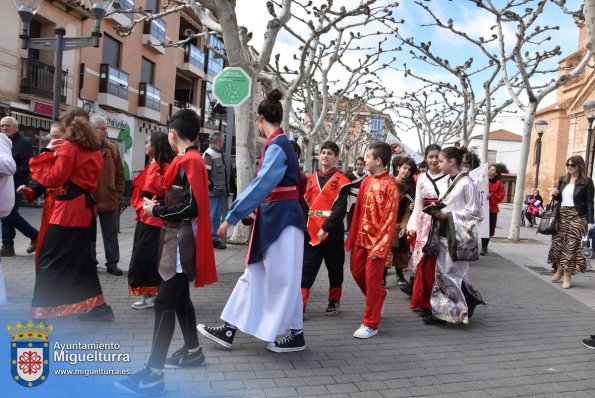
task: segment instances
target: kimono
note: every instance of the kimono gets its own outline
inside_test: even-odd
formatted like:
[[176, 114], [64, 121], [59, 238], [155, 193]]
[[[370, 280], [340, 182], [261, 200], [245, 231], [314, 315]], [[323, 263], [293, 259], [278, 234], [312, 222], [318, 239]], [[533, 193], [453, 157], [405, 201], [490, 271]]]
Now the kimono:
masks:
[[94, 251], [96, 231], [95, 203], [90, 193], [96, 189], [98, 176], [103, 166], [103, 158], [100, 151], [91, 151], [80, 148], [76, 143], [65, 141], [56, 153], [44, 152], [30, 160], [30, 167], [33, 179], [48, 188], [55, 190], [55, 202], [39, 256], [32, 306], [33, 318], [48, 318], [72, 315], [86, 312], [105, 303], [104, 297], [97, 273]]
[[434, 280], [436, 257], [425, 255], [422, 250], [428, 239], [431, 227], [431, 216], [423, 212], [423, 208], [429, 204], [436, 201], [447, 189], [448, 177], [441, 172], [433, 176], [428, 172], [419, 175], [416, 185], [415, 200], [414, 208], [407, 224], [407, 230], [416, 232], [414, 243], [412, 245], [412, 254], [411, 261], [412, 271], [415, 276], [410, 304], [410, 309], [415, 310], [420, 309], [428, 311], [431, 307], [430, 299]]
[[[469, 280], [469, 261], [454, 261], [449, 252], [447, 237], [440, 236], [440, 249], [436, 264], [435, 279], [431, 296], [432, 317], [451, 323], [460, 323], [467, 324], [474, 311], [476, 305], [485, 303], [479, 292], [472, 287]], [[481, 208], [476, 192], [476, 187], [472, 179], [465, 174], [459, 174], [452, 183], [456, 184], [452, 190], [446, 197], [442, 196], [440, 201], [446, 205], [442, 211], [448, 213], [448, 219], [440, 222], [447, 223], [448, 233], [457, 237], [458, 244], [456, 248], [456, 252], [463, 253], [474, 250], [477, 255], [477, 224], [482, 215]]]
[[256, 177], [234, 202], [226, 219], [230, 224], [235, 225], [256, 210], [254, 223], [246, 260], [247, 267], [234, 288], [221, 315], [221, 319], [235, 326], [243, 332], [268, 342], [272, 342], [289, 329], [303, 329], [303, 305], [301, 291], [302, 268], [304, 247], [304, 234], [307, 230], [303, 212], [298, 202], [298, 186], [300, 182], [299, 165], [294, 151], [282, 129], [278, 129], [266, 140], [261, 156], [262, 161]]

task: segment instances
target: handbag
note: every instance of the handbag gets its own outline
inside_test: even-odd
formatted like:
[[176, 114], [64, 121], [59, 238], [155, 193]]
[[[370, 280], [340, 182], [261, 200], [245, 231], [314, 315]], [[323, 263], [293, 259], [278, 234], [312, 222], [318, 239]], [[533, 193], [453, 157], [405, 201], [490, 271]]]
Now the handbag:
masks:
[[547, 207], [542, 217], [538, 227], [537, 232], [538, 233], [546, 235], [551, 235], [555, 234], [558, 230], [558, 214], [559, 210], [556, 202], [553, 199]]
[[439, 220], [432, 218], [432, 222], [430, 232], [426, 244], [422, 247], [422, 252], [429, 256], [435, 257], [438, 256], [440, 249]]

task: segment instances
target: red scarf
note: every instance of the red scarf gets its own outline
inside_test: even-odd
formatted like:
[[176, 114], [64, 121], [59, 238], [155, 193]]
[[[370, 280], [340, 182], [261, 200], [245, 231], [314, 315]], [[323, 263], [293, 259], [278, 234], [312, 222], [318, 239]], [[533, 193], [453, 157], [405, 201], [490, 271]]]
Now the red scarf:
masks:
[[164, 186], [168, 188], [172, 185], [178, 173], [179, 167], [182, 167], [190, 183], [192, 192], [198, 205], [198, 225], [196, 237], [196, 272], [195, 287], [200, 287], [217, 282], [217, 276], [211, 231], [211, 226], [209, 214], [208, 187], [208, 179], [205, 162], [198, 150], [191, 150], [180, 156], [176, 156], [167, 170], [164, 176]]

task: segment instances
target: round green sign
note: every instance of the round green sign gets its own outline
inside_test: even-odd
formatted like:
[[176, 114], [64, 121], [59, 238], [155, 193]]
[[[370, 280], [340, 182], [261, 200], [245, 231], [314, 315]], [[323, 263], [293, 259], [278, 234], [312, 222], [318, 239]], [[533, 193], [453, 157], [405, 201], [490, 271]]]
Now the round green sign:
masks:
[[242, 104], [245, 100], [249, 98], [251, 93], [251, 80], [247, 73], [242, 68], [236, 67], [227, 67], [214, 78], [214, 86], [213, 93], [218, 102], [223, 106], [230, 107], [236, 107]]

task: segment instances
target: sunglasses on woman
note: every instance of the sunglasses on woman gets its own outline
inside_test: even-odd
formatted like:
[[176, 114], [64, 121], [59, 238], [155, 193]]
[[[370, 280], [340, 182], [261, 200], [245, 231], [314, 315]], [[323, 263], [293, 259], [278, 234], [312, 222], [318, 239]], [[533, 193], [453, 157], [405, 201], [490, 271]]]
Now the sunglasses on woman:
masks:
[[577, 166], [576, 164], [567, 163], [566, 166], [566, 167], [573, 168]]

